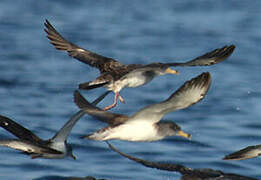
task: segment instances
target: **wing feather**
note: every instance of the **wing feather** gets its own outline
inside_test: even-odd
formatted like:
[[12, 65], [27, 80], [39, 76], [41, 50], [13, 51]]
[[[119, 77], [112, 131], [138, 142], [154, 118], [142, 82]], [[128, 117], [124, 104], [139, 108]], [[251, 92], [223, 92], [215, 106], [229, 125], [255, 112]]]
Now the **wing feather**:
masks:
[[46, 147], [41, 147], [43, 146], [36, 145], [33, 143], [29, 141], [23, 140], [11, 139], [7, 139], [9, 140], [0, 140], [0, 146], [3, 146], [11, 148], [22, 151], [28, 154], [34, 153], [39, 154], [45, 153], [56, 154], [62, 154], [62, 152]]
[[44, 24], [46, 28], [45, 31], [47, 34], [48, 39], [49, 39], [51, 44], [53, 44], [56, 49], [61, 50], [67, 51], [69, 55], [77, 59], [82, 62], [87, 64], [93, 67], [95, 67], [99, 69], [101, 73], [113, 70], [115, 68], [123, 66], [122, 64], [115, 60], [95, 53], [80, 47], [70, 42], [63, 37], [51, 24], [47, 19]]
[[182, 173], [180, 174], [190, 173], [192, 172], [191, 168], [188, 168], [182, 165], [176, 164], [161, 163], [148, 161], [134, 157], [130, 155], [123, 153], [118, 150], [108, 142], [106, 141], [110, 149], [124, 157], [136, 162], [143, 165], [144, 166], [152, 168], [160, 169], [161, 170], [172, 171], [176, 171]]
[[[85, 113], [83, 110], [80, 110], [69, 119], [65, 124], [55, 135], [52, 139], [52, 141], [60, 142], [64, 142], [66, 140], [72, 129], [77, 122]], [[106, 97], [109, 92], [108, 91], [106, 92], [100, 96], [95, 100], [91, 103], [94, 105], [96, 105]]]
[[120, 114], [113, 113], [106, 111], [103, 110], [95, 106], [90, 103], [81, 95], [79, 91], [76, 90], [74, 93], [74, 101], [76, 105], [86, 113], [96, 118], [113, 126], [121, 123], [127, 120], [128, 118], [128, 116]]
[[17, 137], [22, 140], [25, 140], [35, 142], [43, 142], [43, 140], [41, 139], [29, 130], [25, 128], [19, 124], [9, 118], [8, 118], [4, 116], [0, 115], [0, 126], [11, 133]]
[[196, 58], [190, 61], [182, 63], [166, 63], [166, 65], [171, 66], [208, 66], [216, 64], [221, 62], [228, 58], [233, 52], [235, 48], [235, 45], [231, 45], [229, 46], [225, 46], [221, 48], [216, 49], [203, 55]]
[[253, 158], [261, 155], [261, 145], [257, 145], [253, 146], [249, 146], [245, 148], [228, 155], [223, 158], [223, 160], [243, 160]]
[[136, 113], [131, 117], [134, 119], [140, 119], [144, 118], [149, 119], [154, 122], [158, 122], [165, 114], [181, 109], [183, 109], [192, 105], [198, 102], [203, 99], [209, 88], [211, 83], [211, 78], [210, 73], [206, 72], [192, 79], [191, 80], [186, 82], [175, 92], [166, 100], [162, 102], [156, 104], [150, 105], [142, 109]]

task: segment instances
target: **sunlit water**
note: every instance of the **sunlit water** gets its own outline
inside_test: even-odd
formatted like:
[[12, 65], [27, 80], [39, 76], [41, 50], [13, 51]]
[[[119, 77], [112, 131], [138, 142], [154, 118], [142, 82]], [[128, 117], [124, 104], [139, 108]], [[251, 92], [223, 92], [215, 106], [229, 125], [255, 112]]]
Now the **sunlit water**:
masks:
[[[83, 47], [106, 56], [112, 57], [124, 63], [148, 63], [156, 61], [164, 62], [189, 60], [206, 52], [226, 45], [235, 44], [237, 47], [233, 55], [226, 61], [215, 66], [208, 67], [178, 68], [180, 72], [179, 76], [168, 75], [157, 78], [146, 86], [134, 89], [126, 89], [121, 93], [127, 104], [119, 104], [113, 111], [119, 113], [132, 114], [142, 107], [165, 99], [181, 85], [186, 81], [205, 71], [211, 72], [212, 78], [212, 85], [204, 100], [190, 108], [169, 114], [163, 119], [176, 121], [187, 132], [192, 134], [192, 141], [180, 138], [172, 137], [157, 142], [145, 143], [139, 143], [116, 141], [110, 141], [113, 145], [123, 152], [148, 160], [161, 162], [178, 163], [194, 168], [210, 168], [257, 178], [261, 178], [260, 171], [261, 160], [257, 158], [244, 161], [230, 162], [221, 160], [223, 156], [246, 146], [261, 143], [261, 110], [261, 81], [260, 77], [261, 63], [260, 55], [261, 37], [261, 16], [260, 12], [261, 2], [257, 1], [216, 1], [212, 3], [208, 1], [119, 1], [92, 1], [88, 0], [60, 1], [12, 1], [2, 0], [0, 4], [0, 100], [0, 113], [15, 120], [45, 139], [52, 137], [55, 133], [78, 109], [73, 102], [73, 92], [77, 87], [78, 83], [88, 81], [98, 76], [98, 71], [69, 57], [66, 53], [57, 51], [49, 43], [43, 30], [44, 19], [48, 19], [66, 38]], [[31, 159], [27, 156], [9, 148], [0, 147], [0, 179], [54, 179], [71, 176], [84, 177], [90, 175], [97, 178], [116, 179], [179, 179], [180, 174], [150, 169], [123, 158], [109, 149], [105, 143], [79, 139], [80, 136], [91, 132], [106, 125], [86, 115], [77, 123], [68, 140], [73, 146], [77, 161], [69, 158], [58, 160]], [[92, 100], [106, 90], [101, 88], [96, 90], [82, 92], [87, 99]], [[111, 103], [114, 95], [110, 94], [99, 106], [103, 107]], [[0, 138], [14, 137], [1, 129]]]

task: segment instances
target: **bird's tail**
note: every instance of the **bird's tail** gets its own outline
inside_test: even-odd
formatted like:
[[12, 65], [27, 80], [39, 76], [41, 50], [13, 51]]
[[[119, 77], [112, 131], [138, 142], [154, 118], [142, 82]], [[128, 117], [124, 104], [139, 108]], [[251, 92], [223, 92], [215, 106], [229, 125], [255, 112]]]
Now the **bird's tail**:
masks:
[[104, 86], [106, 83], [107, 85], [107, 82], [101, 83], [95, 83], [92, 81], [88, 82], [87, 82], [79, 84], [78, 88], [81, 89], [88, 90], [98, 88]]
[[103, 133], [98, 133], [96, 132], [92, 134], [88, 134], [81, 137], [83, 139], [93, 140], [100, 141], [107, 140], [105, 139], [107, 135], [106, 135]]
[[109, 138], [108, 136], [110, 133], [111, 128], [108, 126], [104, 128], [103, 128], [98, 131], [94, 132], [95, 133], [85, 135], [80, 138], [86, 139], [100, 141], [108, 140]]

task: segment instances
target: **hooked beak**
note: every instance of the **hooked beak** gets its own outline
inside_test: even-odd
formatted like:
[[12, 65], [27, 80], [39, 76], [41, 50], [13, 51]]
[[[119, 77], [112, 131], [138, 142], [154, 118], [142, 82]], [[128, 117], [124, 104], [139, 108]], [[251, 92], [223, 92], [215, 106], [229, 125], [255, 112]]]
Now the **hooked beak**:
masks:
[[181, 131], [178, 131], [177, 135], [178, 133], [178, 135], [188, 139], [191, 140], [192, 135], [184, 132], [185, 131], [179, 130]]
[[167, 68], [165, 72], [171, 74], [179, 74], [179, 72], [175, 70], [170, 69], [172, 68]]

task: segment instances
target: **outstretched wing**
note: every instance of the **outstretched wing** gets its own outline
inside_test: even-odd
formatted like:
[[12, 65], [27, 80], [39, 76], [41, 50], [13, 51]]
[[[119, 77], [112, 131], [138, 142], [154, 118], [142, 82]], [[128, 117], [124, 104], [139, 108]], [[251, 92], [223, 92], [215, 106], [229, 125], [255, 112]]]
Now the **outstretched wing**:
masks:
[[229, 46], [225, 46], [221, 48], [216, 49], [203, 55], [196, 58], [190, 61], [182, 63], [166, 63], [166, 65], [171, 66], [208, 66], [216, 64], [223, 61], [229, 57], [233, 52], [235, 48], [235, 45], [231, 45]]
[[223, 160], [243, 160], [247, 159], [254, 158], [261, 155], [261, 145], [256, 145], [254, 146], [249, 146], [245, 148], [228, 155], [223, 158]]
[[160, 103], [150, 105], [137, 112], [137, 113], [133, 115], [132, 119], [134, 120], [136, 119], [140, 119], [145, 117], [156, 123], [157, 122], [167, 113], [171, 112], [188, 107], [198, 102], [203, 99], [209, 88], [211, 82], [211, 78], [210, 73], [206, 72], [198, 76], [185, 83], [175, 92], [166, 100]]
[[128, 116], [120, 114], [113, 113], [105, 111], [91, 104], [76, 90], [74, 93], [74, 101], [76, 105], [86, 113], [100, 120], [109, 124], [110, 125], [116, 125], [121, 123], [127, 120], [128, 118]]
[[62, 152], [58, 151], [55, 150], [47, 147], [42, 147], [38, 145], [35, 145], [33, 142], [25, 140], [9, 139], [7, 140], [0, 140], [0, 146], [4, 146], [12, 148], [18, 150], [22, 151], [28, 154], [40, 154], [44, 153], [57, 154], [62, 154]]
[[42, 142], [43, 140], [41, 139], [29, 130], [25, 128], [19, 124], [12, 120], [4, 116], [0, 115], [0, 126], [11, 133], [17, 137], [22, 140], [25, 140], [33, 142]]
[[[85, 113], [83, 110], [80, 110], [70, 118], [67, 122], [55, 135], [52, 139], [52, 141], [60, 142], [64, 142], [66, 140], [72, 129], [76, 123]], [[104, 99], [109, 92], [106, 92], [103, 94], [95, 100], [94, 100], [92, 104], [95, 105], [97, 105], [100, 101]]]
[[182, 175], [181, 179], [188, 180], [195, 179], [199, 179], [201, 180], [206, 179], [211, 180], [209, 179], [215, 180], [213, 179], [224, 180], [257, 180], [257, 179], [230, 173], [225, 173], [219, 170], [215, 170], [207, 168], [208, 169], [203, 168], [199, 169], [194, 169], [177, 164], [163, 163], [149, 161], [134, 157], [130, 155], [121, 152], [114, 147], [108, 142], [106, 141], [110, 149], [111, 149], [122, 156], [138, 163], [144, 166], [151, 168], [155, 168], [161, 170], [178, 172]]
[[68, 41], [56, 31], [56, 29], [52, 26], [48, 20], [44, 23], [44, 24], [46, 28], [45, 31], [47, 34], [48, 39], [49, 39], [51, 44], [53, 44], [56, 49], [61, 50], [67, 51], [69, 55], [77, 59], [82, 62], [99, 69], [101, 73], [111, 71], [113, 71], [115, 68], [123, 66], [122, 64], [115, 60], [111, 58], [105, 57], [101, 55], [92, 52], [88, 50], [82, 48]]
[[142, 159], [137, 158], [121, 152], [118, 150], [107, 141], [106, 142], [110, 149], [116, 152], [122, 156], [127, 158], [138, 163], [143, 165], [147, 167], [159, 169], [161, 170], [174, 171], [181, 172], [179, 173], [184, 174], [192, 172], [192, 169], [181, 165], [175, 164], [160, 163], [147, 161]]

